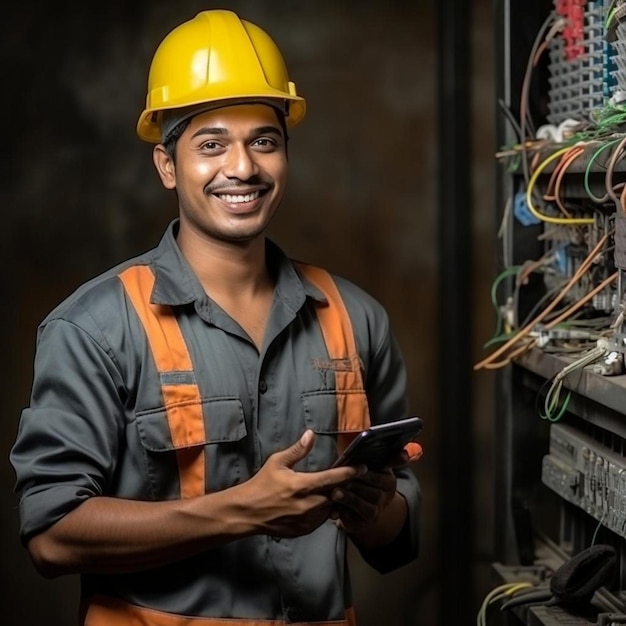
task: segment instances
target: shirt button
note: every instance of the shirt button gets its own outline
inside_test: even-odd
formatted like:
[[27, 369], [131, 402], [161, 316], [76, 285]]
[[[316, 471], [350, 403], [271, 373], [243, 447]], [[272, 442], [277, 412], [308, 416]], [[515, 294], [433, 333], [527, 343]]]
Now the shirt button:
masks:
[[259, 391], [263, 394], [267, 391], [268, 387], [267, 383], [265, 380], [261, 380], [259, 383]]

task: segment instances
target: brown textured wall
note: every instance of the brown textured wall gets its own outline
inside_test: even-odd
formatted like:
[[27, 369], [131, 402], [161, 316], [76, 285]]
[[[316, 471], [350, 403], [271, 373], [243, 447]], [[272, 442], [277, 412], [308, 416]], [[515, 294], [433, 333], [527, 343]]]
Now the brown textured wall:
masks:
[[[147, 70], [154, 48], [170, 28], [205, 8], [230, 8], [267, 29], [282, 49], [298, 89], [309, 100], [306, 122], [292, 131], [290, 185], [270, 234], [294, 257], [318, 263], [361, 284], [385, 305], [407, 360], [413, 410], [427, 419], [424, 441], [426, 453], [416, 470], [423, 484], [425, 505], [422, 555], [420, 561], [384, 578], [375, 574], [353, 554], [355, 589], [362, 626], [434, 624], [446, 575], [437, 566], [439, 543], [437, 516], [439, 498], [455, 496], [437, 492], [436, 312], [438, 278], [436, 263], [437, 179], [436, 27], [434, 2], [347, 0], [226, 0], [222, 2], [111, 0], [105, 3], [49, 2], [32, 0], [27, 6], [9, 5], [0, 26], [0, 45], [6, 97], [1, 100], [4, 144], [0, 190], [5, 226], [2, 230], [2, 276], [6, 294], [2, 304], [2, 336], [8, 357], [1, 431], [2, 455], [6, 460], [21, 409], [28, 399], [36, 324], [58, 301], [86, 279], [125, 258], [153, 246], [175, 213], [174, 198], [161, 189], [151, 164], [150, 147], [137, 139], [133, 128], [144, 101]], [[12, 470], [6, 462], [1, 467], [1, 526], [3, 608], [9, 624], [57, 626], [74, 623], [75, 579], [44, 581], [35, 574], [18, 540]], [[490, 2], [477, 2], [474, 40], [476, 85], [474, 116], [477, 166], [474, 239], [477, 307], [485, 308], [492, 261], [492, 122]], [[491, 547], [490, 530], [484, 526], [489, 507], [489, 461], [478, 466], [477, 489], [480, 503], [477, 570], [480, 575]], [[478, 380], [476, 451], [486, 460], [490, 443], [489, 380]], [[488, 336], [489, 315], [479, 311], [476, 336]]]

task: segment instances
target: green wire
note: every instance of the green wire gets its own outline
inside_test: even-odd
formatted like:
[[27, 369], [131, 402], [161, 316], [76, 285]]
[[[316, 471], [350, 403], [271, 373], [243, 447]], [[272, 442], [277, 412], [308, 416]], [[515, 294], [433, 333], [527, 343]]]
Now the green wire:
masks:
[[595, 139], [601, 139], [608, 135], [614, 134], [619, 126], [626, 123], [626, 109], [622, 106], [609, 105], [598, 110], [592, 115], [595, 124], [594, 128], [585, 129], [573, 134], [572, 136], [562, 143], [566, 146], [575, 144], [582, 141], [587, 141]]
[[602, 199], [595, 196], [590, 189], [589, 184], [589, 176], [591, 167], [596, 159], [604, 150], [621, 141], [621, 139], [617, 139], [609, 142], [601, 146], [594, 152], [589, 161], [585, 171], [584, 180], [584, 186], [586, 191], [591, 199], [597, 203], [601, 203], [604, 201]]
[[[568, 391], [567, 397], [566, 397], [560, 410], [556, 416], [548, 414], [546, 415], [540, 414], [541, 419], [547, 420], [551, 422], [556, 422], [560, 420], [566, 411], [571, 398], [571, 391]], [[550, 413], [549, 411], [545, 413]]]
[[520, 270], [521, 266], [512, 266], [504, 270], [497, 276], [492, 285], [491, 290], [491, 301], [496, 313], [496, 328], [492, 337], [487, 344], [483, 345], [486, 347], [492, 342], [500, 340], [502, 325], [502, 317], [497, 300], [497, 289], [502, 281], [508, 277], [516, 274]]
[[614, 17], [617, 10], [617, 6], [608, 13], [607, 18], [605, 24], [605, 28], [608, 28], [610, 24]]
[[553, 383], [546, 393], [546, 397], [544, 401], [545, 414], [549, 416], [549, 415], [553, 415], [558, 406], [559, 396], [563, 385], [561, 380], [557, 382]]

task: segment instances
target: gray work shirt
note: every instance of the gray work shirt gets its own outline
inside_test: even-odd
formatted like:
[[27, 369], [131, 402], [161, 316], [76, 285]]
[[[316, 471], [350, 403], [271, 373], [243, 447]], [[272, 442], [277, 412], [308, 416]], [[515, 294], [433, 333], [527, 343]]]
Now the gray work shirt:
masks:
[[[40, 324], [31, 403], [23, 412], [11, 459], [17, 475], [23, 541], [49, 527], [88, 498], [101, 495], [152, 501], [179, 498], [178, 474], [161, 393], [159, 378], [143, 327], [117, 275], [132, 265], [150, 265], [156, 277], [152, 301], [173, 307], [190, 353], [202, 400], [206, 434], [206, 490], [220, 491], [250, 478], [273, 452], [291, 446], [308, 427], [320, 434], [312, 452], [297, 469], [308, 471], [326, 469], [337, 456], [335, 437], [330, 434], [337, 430], [337, 405], [332, 372], [319, 367], [329, 359], [316, 317], [314, 302], [325, 298], [314, 286], [302, 280], [292, 262], [268, 239], [267, 261], [276, 283], [273, 305], [260, 352], [241, 327], [206, 294], [176, 244], [177, 220], [173, 222], [156, 248], [109, 271], [80, 287]], [[330, 520], [308, 536], [280, 540], [263, 535], [248, 537], [157, 569], [122, 575], [83, 575], [82, 594], [111, 594], [134, 604], [183, 615], [309, 621], [341, 619], [351, 601], [346, 559], [346, 537]], [[407, 417], [406, 377], [402, 358], [390, 332], [388, 317], [379, 303], [349, 281], [334, 276], [354, 327], [372, 423]], [[362, 555], [381, 572], [393, 569], [417, 557], [420, 490], [411, 468], [398, 471], [398, 489], [408, 501], [409, 519], [399, 538], [391, 546]]]

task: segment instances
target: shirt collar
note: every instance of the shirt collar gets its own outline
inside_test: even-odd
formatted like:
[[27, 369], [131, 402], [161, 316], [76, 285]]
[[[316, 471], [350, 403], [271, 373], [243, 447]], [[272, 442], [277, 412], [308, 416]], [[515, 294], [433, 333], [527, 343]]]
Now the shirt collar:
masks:
[[[172, 306], [183, 305], [202, 300], [206, 301], [207, 297], [201, 284], [180, 250], [176, 240], [180, 220], [175, 219], [169, 225], [160, 242], [154, 251], [152, 263], [155, 275], [155, 282], [151, 299], [152, 303]], [[288, 258], [282, 249], [268, 238], [266, 244], [266, 257], [268, 266], [275, 276], [276, 284], [276, 295], [290, 310], [297, 311], [303, 304], [307, 296], [324, 303], [326, 299], [320, 290], [300, 276], [292, 260]]]
[[151, 298], [152, 303], [164, 305], [184, 305], [204, 297], [204, 291], [196, 276], [184, 257], [176, 242], [176, 237], [178, 230], [179, 220], [175, 219], [169, 225], [160, 242], [154, 251], [152, 261], [155, 277], [155, 282]]

